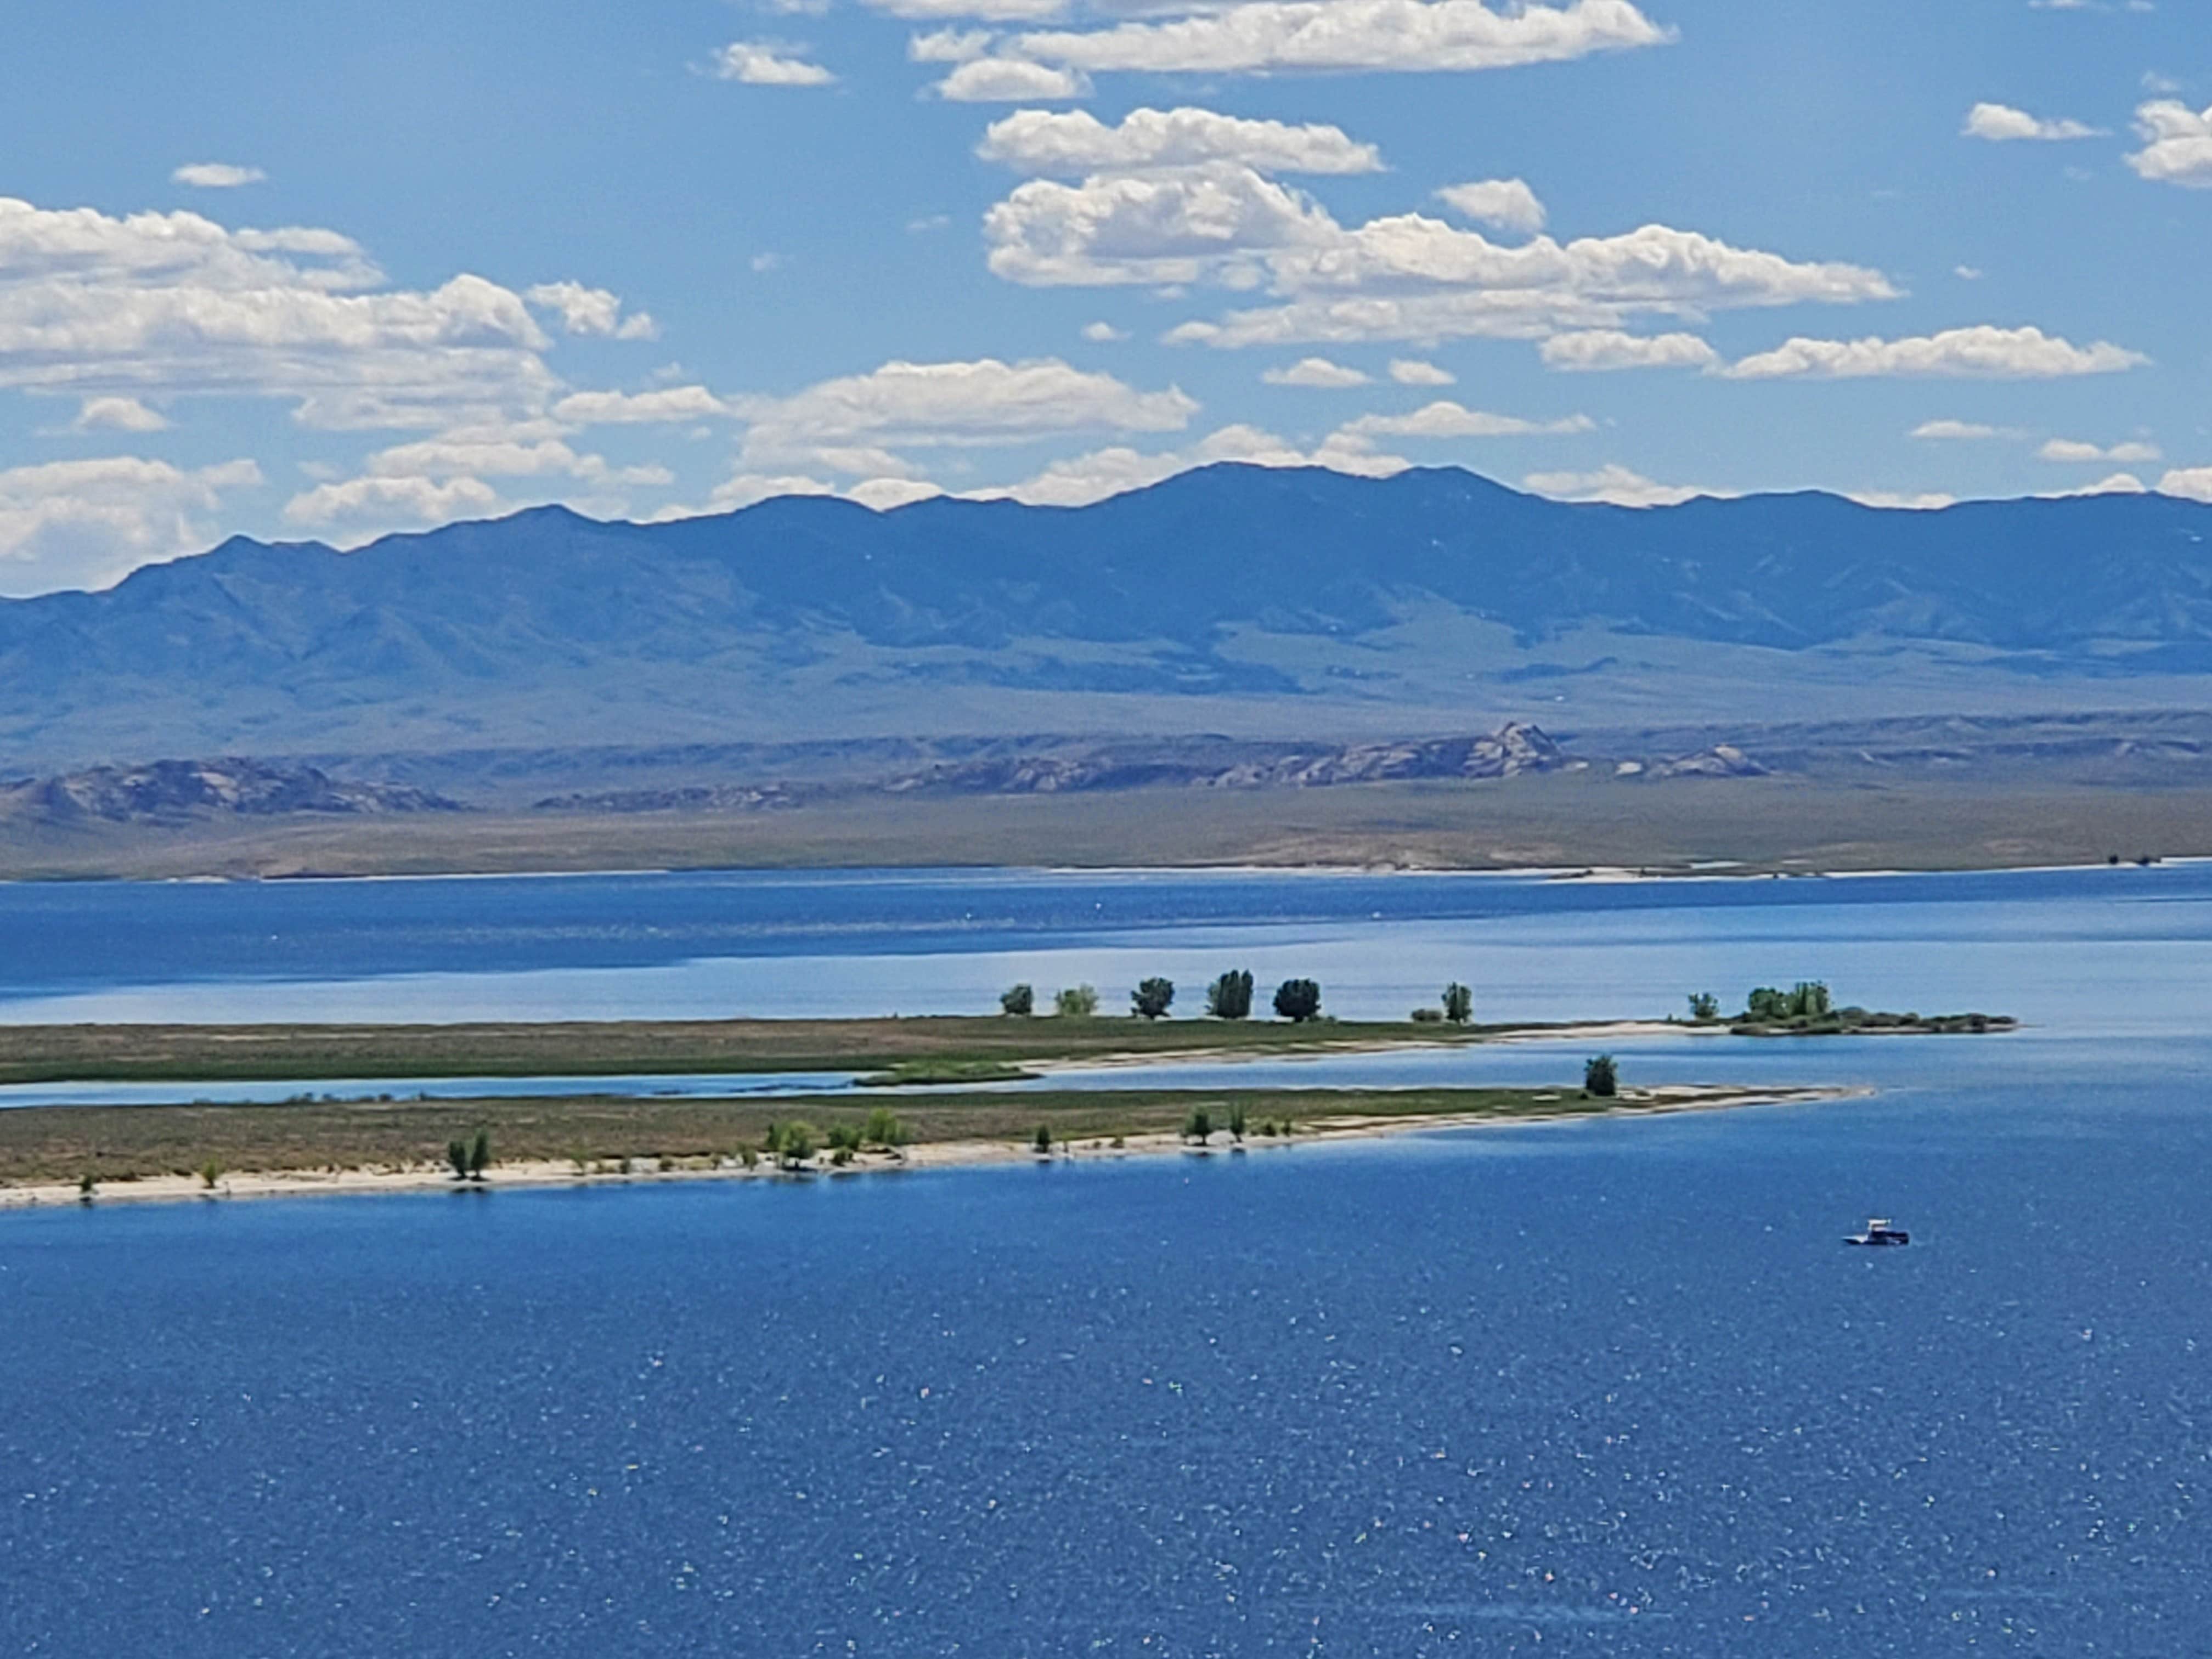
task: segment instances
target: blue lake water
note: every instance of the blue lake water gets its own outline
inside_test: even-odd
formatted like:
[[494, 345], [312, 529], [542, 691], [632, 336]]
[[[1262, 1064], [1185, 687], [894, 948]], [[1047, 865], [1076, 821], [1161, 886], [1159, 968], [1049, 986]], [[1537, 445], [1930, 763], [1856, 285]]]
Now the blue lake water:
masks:
[[[2212, 876], [2186, 869], [1634, 888], [1361, 879], [1035, 878], [1066, 925], [1038, 921], [998, 881], [887, 884], [925, 914], [872, 929], [857, 906], [836, 948], [794, 921], [787, 950], [638, 951], [619, 960], [384, 955], [343, 972], [346, 886], [276, 895], [323, 918], [277, 975], [222, 945], [195, 961], [171, 895], [271, 902], [264, 889], [45, 890], [50, 915], [96, 902], [149, 942], [10, 955], [14, 1011], [77, 999], [283, 999], [349, 985], [380, 1012], [396, 977], [441, 975], [496, 1004], [524, 974], [580, 975], [617, 1003], [671, 982], [770, 988], [777, 960], [864, 964], [866, 986], [908, 995], [976, 957], [988, 991], [1018, 959], [1109, 982], [1110, 967], [1308, 950], [1347, 1012], [1431, 996], [1441, 963], [1504, 1015], [1668, 1011], [1680, 991], [1819, 974], [1863, 1000], [2021, 1012], [2033, 1026], [2008, 1038], [1624, 1044], [1628, 1076], [1871, 1081], [1872, 1098], [1644, 1121], [1595, 1121], [1261, 1152], [813, 1182], [69, 1209], [0, 1215], [0, 1654], [1448, 1655], [2194, 1655], [2212, 1631]], [[511, 895], [471, 913], [476, 884], [374, 884], [444, 892], [453, 928], [497, 937], [532, 907]], [[1482, 1050], [1491, 1073], [1556, 1078], [1579, 1046]], [[1875, 1212], [1912, 1228], [1909, 1251], [1855, 1252], [1837, 1239]], [[990, 919], [947, 947], [935, 916], [958, 904]], [[1403, 1076], [1475, 1055], [1390, 1055]]]

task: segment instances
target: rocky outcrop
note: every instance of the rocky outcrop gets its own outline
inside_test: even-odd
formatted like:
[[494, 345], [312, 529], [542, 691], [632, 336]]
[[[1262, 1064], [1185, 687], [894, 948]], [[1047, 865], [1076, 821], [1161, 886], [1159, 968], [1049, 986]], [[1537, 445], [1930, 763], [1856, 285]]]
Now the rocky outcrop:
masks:
[[56, 822], [177, 822], [225, 815], [257, 816], [312, 813], [349, 815], [463, 811], [462, 804], [431, 792], [407, 786], [337, 781], [317, 768], [227, 757], [212, 760], [165, 760], [137, 766], [104, 766], [0, 787], [0, 811]]

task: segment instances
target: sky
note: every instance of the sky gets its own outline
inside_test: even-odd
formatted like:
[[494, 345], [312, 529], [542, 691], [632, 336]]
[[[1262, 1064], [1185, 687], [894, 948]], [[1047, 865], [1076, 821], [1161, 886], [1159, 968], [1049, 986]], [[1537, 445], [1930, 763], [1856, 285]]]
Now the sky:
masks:
[[338, 545], [550, 501], [640, 521], [731, 510], [776, 493], [835, 493], [884, 509], [942, 491], [1073, 506], [1224, 459], [1371, 473], [1449, 464], [1556, 498], [1651, 505], [1704, 495], [1819, 488], [1902, 507], [1985, 496], [2150, 489], [2212, 501], [2212, 34], [2197, 0], [490, 0], [331, 7], [210, 0], [185, 8], [82, 0], [0, 22], [11, 93], [0, 105], [0, 595], [98, 587], [234, 534]]

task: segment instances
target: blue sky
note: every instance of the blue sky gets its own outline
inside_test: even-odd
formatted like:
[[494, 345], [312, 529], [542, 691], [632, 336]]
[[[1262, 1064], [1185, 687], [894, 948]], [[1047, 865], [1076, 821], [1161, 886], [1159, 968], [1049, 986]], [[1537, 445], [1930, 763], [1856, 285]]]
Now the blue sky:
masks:
[[553, 500], [633, 519], [720, 510], [786, 489], [832, 490], [884, 507], [941, 489], [1073, 504], [1212, 459], [1312, 460], [1361, 471], [1449, 463], [1565, 498], [1658, 502], [1686, 494], [1822, 487], [1883, 502], [2133, 487], [2212, 498], [2212, 28], [2182, 0], [1919, 1], [1507, 0], [845, 0], [326, 8], [213, 0], [186, 9], [88, 2], [6, 26], [11, 91], [0, 118], [0, 594], [94, 586], [234, 533], [338, 543]]

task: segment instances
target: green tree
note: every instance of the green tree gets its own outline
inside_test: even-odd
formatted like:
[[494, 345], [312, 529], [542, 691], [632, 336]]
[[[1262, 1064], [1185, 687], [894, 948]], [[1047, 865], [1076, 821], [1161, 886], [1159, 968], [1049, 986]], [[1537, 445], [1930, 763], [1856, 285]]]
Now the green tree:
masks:
[[1243, 1020], [1250, 1015], [1254, 984], [1253, 976], [1248, 970], [1232, 970], [1218, 975], [1207, 988], [1206, 1012], [1209, 1017], [1227, 1020]]
[[223, 1167], [218, 1160], [211, 1158], [204, 1162], [198, 1171], [204, 1189], [212, 1190], [216, 1188], [224, 1172]]
[[871, 1110], [864, 1131], [866, 1142], [887, 1150], [904, 1146], [907, 1137], [906, 1130], [900, 1119], [887, 1107], [878, 1105]]
[[1687, 1000], [1692, 1020], [1701, 1023], [1716, 1020], [1719, 1014], [1719, 1000], [1711, 993], [1689, 994]]
[[1035, 1130], [1031, 1143], [1033, 1150], [1040, 1155], [1050, 1155], [1053, 1147], [1054, 1139], [1049, 1124], [1040, 1123]]
[[1601, 1054], [1587, 1060], [1585, 1068], [1584, 1093], [1595, 1097], [1613, 1097], [1617, 1094], [1618, 1073], [1615, 1060], [1609, 1054]]
[[1321, 1011], [1321, 989], [1316, 981], [1308, 979], [1291, 979], [1282, 982], [1273, 995], [1273, 1007], [1278, 1016], [1296, 1023], [1310, 1022], [1318, 1018]]
[[782, 1168], [792, 1169], [799, 1166], [813, 1156], [817, 1138], [817, 1132], [812, 1126], [802, 1121], [793, 1121], [779, 1126], [773, 1151]]
[[447, 1159], [457, 1180], [465, 1180], [470, 1173], [471, 1148], [469, 1143], [460, 1139], [450, 1139], [447, 1150]]
[[1149, 1021], [1158, 1019], [1167, 1013], [1174, 1000], [1175, 988], [1171, 981], [1155, 975], [1143, 980], [1132, 993], [1133, 1012]]
[[1006, 1016], [1026, 1017], [1033, 1014], [1035, 1000], [1033, 987], [1026, 981], [1013, 986], [1002, 994], [1000, 1001], [1002, 1013]]
[[1088, 1018], [1096, 1015], [1098, 1001], [1097, 992], [1087, 983], [1072, 988], [1062, 988], [1055, 995], [1055, 1012], [1061, 1017]]
[[479, 1128], [469, 1152], [469, 1178], [481, 1182], [486, 1170], [491, 1166], [493, 1160], [488, 1130]]
[[1746, 1018], [1756, 1022], [1781, 1020], [1790, 1018], [1790, 996], [1770, 986], [1753, 988], [1747, 998]]
[[1213, 1127], [1210, 1114], [1206, 1107], [1194, 1107], [1188, 1115], [1182, 1131], [1183, 1137], [1204, 1146], [1210, 1139]]
[[1820, 981], [1800, 981], [1793, 988], [1789, 999], [1790, 1017], [1824, 1018], [1831, 1012], [1831, 996], [1828, 986]]
[[1230, 1114], [1228, 1127], [1233, 1139], [1240, 1143], [1244, 1139], [1248, 1121], [1245, 1106], [1240, 1102], [1232, 1104]]
[[1454, 1024], [1465, 1024], [1470, 1021], [1472, 1012], [1472, 992], [1463, 984], [1455, 981], [1447, 985], [1443, 993], [1442, 1002], [1444, 1018]]

